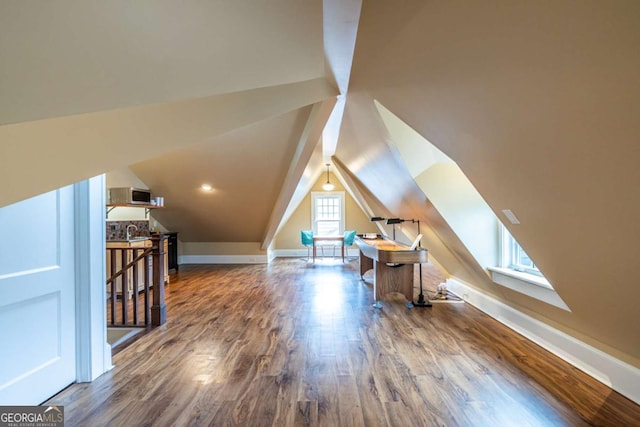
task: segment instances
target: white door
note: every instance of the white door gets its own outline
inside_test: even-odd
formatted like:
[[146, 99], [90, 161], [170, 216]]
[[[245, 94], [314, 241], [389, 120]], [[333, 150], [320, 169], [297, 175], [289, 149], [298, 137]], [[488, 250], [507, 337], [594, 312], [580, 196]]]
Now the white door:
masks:
[[39, 404], [62, 389], [75, 380], [75, 315], [74, 194], [71, 186], [11, 205], [0, 209], [0, 405], [28, 405]]

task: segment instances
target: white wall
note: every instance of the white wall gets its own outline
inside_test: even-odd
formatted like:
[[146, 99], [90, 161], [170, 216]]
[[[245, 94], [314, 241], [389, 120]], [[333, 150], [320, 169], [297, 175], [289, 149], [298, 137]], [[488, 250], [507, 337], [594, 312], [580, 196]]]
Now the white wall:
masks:
[[416, 182], [452, 229], [483, 268], [499, 266], [499, 244], [498, 221], [494, 213], [455, 163], [440, 163], [433, 166], [415, 178]]

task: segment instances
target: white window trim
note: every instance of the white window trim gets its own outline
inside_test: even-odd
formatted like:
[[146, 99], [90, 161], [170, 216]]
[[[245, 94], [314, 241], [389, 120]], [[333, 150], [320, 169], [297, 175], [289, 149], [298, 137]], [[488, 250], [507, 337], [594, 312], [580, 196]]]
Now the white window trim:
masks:
[[504, 276], [508, 276], [513, 279], [532, 285], [538, 286], [544, 288], [553, 290], [553, 288], [546, 278], [536, 275], [507, 268], [501, 267], [489, 267], [488, 270], [492, 272], [498, 273]]
[[510, 269], [494, 267], [487, 268], [491, 273], [492, 281], [497, 284], [517, 292], [521, 293], [538, 300], [570, 312], [570, 309], [552, 287], [546, 279], [531, 274], [518, 272]]
[[520, 271], [510, 268], [511, 247], [505, 226], [501, 225], [499, 228], [500, 232], [500, 257], [501, 265], [497, 267], [488, 267], [493, 282], [499, 285], [570, 312], [570, 309], [553, 288], [550, 282], [540, 272], [540, 275]]
[[[504, 225], [499, 224], [499, 241], [501, 246], [499, 247], [500, 259], [500, 267], [503, 269], [519, 273], [523, 273], [516, 277], [523, 277], [527, 278], [533, 276], [543, 278], [542, 282], [550, 286], [541, 272], [537, 268], [534, 272], [532, 269], [524, 268], [514, 268], [513, 259], [514, 255], [513, 250], [512, 241], [520, 246], [518, 242], [512, 237]], [[536, 280], [534, 284], [538, 283]]]
[[324, 191], [320, 192], [317, 192], [311, 192], [311, 217], [312, 223], [311, 225], [315, 235], [317, 233], [316, 222], [316, 213], [315, 211], [316, 201], [318, 198], [329, 197], [334, 197], [338, 196], [340, 198], [341, 208], [340, 230], [340, 234], [344, 233], [345, 225], [346, 212], [345, 199], [345, 191], [338, 191], [328, 192]]

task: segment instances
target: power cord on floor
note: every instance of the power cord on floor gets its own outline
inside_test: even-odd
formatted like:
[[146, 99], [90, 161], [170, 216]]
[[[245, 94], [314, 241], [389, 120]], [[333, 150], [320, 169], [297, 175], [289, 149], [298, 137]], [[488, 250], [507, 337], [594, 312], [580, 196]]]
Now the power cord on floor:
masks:
[[[440, 283], [442, 284], [437, 285], [437, 289], [435, 291], [427, 289], [428, 299], [433, 301], [438, 300], [464, 301], [463, 300], [448, 290], [445, 283]], [[433, 295], [434, 296], [430, 296], [429, 293]]]

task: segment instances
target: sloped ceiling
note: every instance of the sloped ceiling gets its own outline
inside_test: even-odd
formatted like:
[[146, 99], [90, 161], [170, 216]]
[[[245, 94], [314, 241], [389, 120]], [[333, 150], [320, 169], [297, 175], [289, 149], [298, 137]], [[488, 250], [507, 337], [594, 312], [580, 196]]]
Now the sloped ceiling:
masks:
[[319, 0], [304, 2], [281, 0], [257, 4], [242, 2], [163, 2], [158, 3], [102, 2], [98, 4], [66, 0], [54, 3], [0, 2], [0, 142], [0, 180], [14, 184], [0, 193], [1, 206], [111, 170], [117, 169], [191, 145], [201, 144], [230, 131], [334, 98], [339, 92], [326, 76], [323, 30], [323, 2]]
[[[193, 239], [268, 241], [295, 192], [296, 176], [304, 187], [330, 152], [319, 150], [314, 135], [347, 81], [337, 73], [347, 68], [330, 54], [348, 60], [349, 46], [340, 44], [359, 26], [353, 62], [335, 156], [337, 170], [365, 208], [377, 214], [420, 218], [429, 250], [449, 272], [514, 307], [640, 367], [640, 326], [635, 305], [640, 298], [635, 269], [638, 240], [640, 161], [640, 54], [640, 1], [563, 0], [531, 2], [368, 1], [339, 1], [199, 2], [90, 2], [63, 0], [54, 2], [0, 2], [0, 159], [0, 207], [104, 172], [131, 166], [166, 196], [167, 208], [157, 214], [170, 226]], [[543, 271], [572, 312], [567, 313], [518, 294], [498, 289], [419, 189], [396, 152], [375, 107], [375, 99], [455, 161], [498, 216], [507, 207], [519, 217], [522, 225], [509, 229]], [[201, 204], [209, 213], [173, 212], [204, 178], [219, 190]], [[264, 178], [246, 195], [230, 193], [234, 185], [253, 186], [255, 177]], [[229, 217], [242, 219], [246, 226], [227, 230]], [[178, 184], [174, 185], [157, 171], [162, 170]]]
[[640, 125], [637, 119], [640, 115], [640, 56], [636, 54], [640, 41], [640, 3], [631, 1], [477, 2], [429, 2], [405, 1], [401, 8], [390, 2], [365, 1], [363, 5], [344, 121], [336, 156], [370, 193], [395, 216], [426, 216], [431, 208], [398, 162], [373, 107], [376, 99], [457, 163], [502, 221], [501, 209], [512, 209], [522, 224], [508, 227], [573, 311], [567, 314], [517, 293], [498, 289], [467, 255], [445, 224], [431, 220], [434, 234], [442, 243], [430, 242], [432, 253], [453, 274], [501, 300], [640, 367], [640, 332], [636, 304], [640, 297], [635, 268], [640, 229], [635, 225], [640, 214], [640, 198], [636, 196], [640, 175]]
[[[256, 123], [216, 138], [212, 141], [137, 163], [131, 167], [132, 171], [159, 195], [164, 195], [167, 208], [154, 211], [154, 218], [170, 229], [180, 230], [180, 238], [185, 241], [204, 242], [257, 242], [262, 240], [270, 216], [310, 114], [312, 107], [306, 107], [271, 119]], [[204, 182], [213, 186], [213, 190], [208, 193], [199, 188]], [[312, 147], [318, 144], [317, 134]]]
[[0, 85], [0, 124], [11, 123], [202, 97], [313, 79], [324, 75], [322, 1], [273, 0], [268, 2], [190, 1], [130, 2], [126, 1], [92, 2], [64, 0], [55, 2], [1, 2], [0, 7], [0, 55], [2, 62]]

